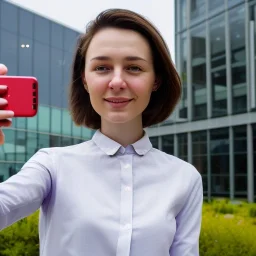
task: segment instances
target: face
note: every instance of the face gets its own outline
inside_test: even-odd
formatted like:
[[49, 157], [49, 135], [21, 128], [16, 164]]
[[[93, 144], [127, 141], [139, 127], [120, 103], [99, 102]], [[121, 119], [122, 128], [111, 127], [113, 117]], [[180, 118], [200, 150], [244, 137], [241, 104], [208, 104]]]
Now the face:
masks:
[[86, 55], [84, 76], [85, 88], [88, 92], [90, 96], [91, 103], [95, 111], [101, 116], [102, 126], [104, 122], [113, 123], [142, 122], [142, 113], [148, 105], [152, 91], [154, 89], [155, 75], [151, 50], [147, 41], [138, 33], [132, 30], [119, 29], [113, 28], [107, 28], [98, 32], [93, 38], [88, 48]]

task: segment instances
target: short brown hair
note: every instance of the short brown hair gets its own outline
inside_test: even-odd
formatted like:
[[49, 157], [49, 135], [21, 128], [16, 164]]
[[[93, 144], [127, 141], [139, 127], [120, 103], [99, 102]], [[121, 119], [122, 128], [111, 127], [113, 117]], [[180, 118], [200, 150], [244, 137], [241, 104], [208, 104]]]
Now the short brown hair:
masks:
[[142, 114], [143, 127], [148, 127], [161, 122], [168, 118], [174, 109], [181, 95], [181, 82], [178, 74], [171, 59], [169, 51], [167, 46], [161, 35], [155, 27], [146, 19], [142, 16], [129, 10], [119, 9], [110, 9], [100, 13], [96, 18], [87, 25], [86, 32], [79, 37], [73, 63], [69, 99], [69, 106], [72, 118], [76, 125], [83, 125], [89, 128], [98, 129], [101, 127], [101, 119], [98, 113], [93, 108], [91, 104], [88, 92], [84, 89], [82, 74], [84, 72], [85, 64], [85, 56], [90, 43], [94, 35], [100, 30], [107, 27], [123, 29], [130, 29], [135, 31], [142, 35], [148, 42], [151, 48], [153, 59], [155, 73], [161, 82], [160, 86], [157, 91], [153, 92], [151, 95], [150, 102]]

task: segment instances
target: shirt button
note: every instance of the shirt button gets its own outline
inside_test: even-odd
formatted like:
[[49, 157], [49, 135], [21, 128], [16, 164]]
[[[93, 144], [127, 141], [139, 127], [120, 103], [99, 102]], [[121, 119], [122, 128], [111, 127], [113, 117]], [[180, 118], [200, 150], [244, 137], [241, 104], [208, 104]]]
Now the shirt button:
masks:
[[125, 169], [129, 169], [130, 168], [130, 164], [125, 164], [124, 167]]
[[122, 227], [126, 230], [132, 229], [131, 228], [131, 224], [127, 224], [129, 223], [126, 224]]
[[131, 187], [129, 186], [125, 186], [124, 190], [125, 188], [125, 191], [131, 191]]

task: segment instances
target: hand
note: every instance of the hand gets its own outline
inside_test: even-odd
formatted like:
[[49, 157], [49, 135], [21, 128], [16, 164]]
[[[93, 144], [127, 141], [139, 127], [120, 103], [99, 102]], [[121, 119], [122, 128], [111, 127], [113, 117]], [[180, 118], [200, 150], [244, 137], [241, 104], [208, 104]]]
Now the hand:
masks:
[[[6, 99], [2, 98], [1, 99], [1, 95], [2, 95], [6, 92], [7, 88], [5, 85], [2, 85], [0, 84], [0, 145], [4, 144], [4, 134], [1, 128], [2, 127], [4, 126], [7, 127], [11, 126], [12, 122], [11, 118], [14, 116], [14, 112], [13, 111], [1, 110], [4, 106], [8, 103]], [[0, 76], [2, 75], [6, 75], [8, 71], [8, 70], [6, 66], [2, 64], [0, 64]]]

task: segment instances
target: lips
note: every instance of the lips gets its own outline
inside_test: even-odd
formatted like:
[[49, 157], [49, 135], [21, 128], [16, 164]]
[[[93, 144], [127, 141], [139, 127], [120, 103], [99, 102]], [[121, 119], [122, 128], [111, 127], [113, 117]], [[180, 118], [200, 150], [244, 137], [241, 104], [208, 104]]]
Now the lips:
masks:
[[125, 98], [106, 98], [105, 100], [112, 103], [123, 103], [131, 101], [133, 99]]

